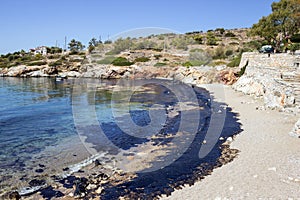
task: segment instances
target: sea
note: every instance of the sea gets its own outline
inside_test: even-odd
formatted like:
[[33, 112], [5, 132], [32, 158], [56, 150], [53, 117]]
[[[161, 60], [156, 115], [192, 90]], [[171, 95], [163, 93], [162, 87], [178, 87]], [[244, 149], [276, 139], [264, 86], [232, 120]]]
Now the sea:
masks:
[[[124, 155], [132, 155], [131, 150], [139, 151], [138, 147], [146, 143], [164, 147], [169, 145], [176, 150], [167, 149], [164, 159], [161, 155], [158, 162], [150, 159], [151, 167], [140, 171], [150, 177], [159, 176], [161, 180], [165, 176], [171, 176], [175, 179], [187, 173], [193, 174], [193, 170], [203, 162], [214, 163], [221, 154], [219, 137], [227, 138], [241, 131], [236, 114], [229, 108], [220, 103], [219, 108], [225, 111], [224, 119], [225, 124], [207, 157], [199, 159], [198, 154], [199, 150], [207, 138], [205, 134], [208, 130], [213, 112], [220, 112], [220, 110], [215, 111], [211, 104], [212, 98], [206, 90], [163, 80], [122, 81], [114, 80], [71, 79], [59, 80], [53, 78], [24, 78], [0, 77], [0, 194], [14, 190], [25, 193], [30, 190], [30, 181], [34, 179], [41, 179], [51, 182], [51, 176], [67, 176], [75, 170], [104, 154], [115, 155], [124, 150]], [[179, 132], [186, 135], [179, 140], [174, 136]], [[169, 170], [163, 175], [157, 172], [162, 169]], [[162, 181], [159, 185], [163, 183], [168, 185], [168, 181]]]

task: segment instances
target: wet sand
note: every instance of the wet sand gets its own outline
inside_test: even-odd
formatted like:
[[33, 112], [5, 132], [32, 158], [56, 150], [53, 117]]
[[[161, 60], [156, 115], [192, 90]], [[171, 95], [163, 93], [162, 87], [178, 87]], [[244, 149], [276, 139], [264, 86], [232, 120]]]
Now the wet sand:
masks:
[[289, 133], [297, 119], [296, 116], [272, 110], [265, 110], [260, 108], [264, 105], [262, 101], [235, 91], [229, 87], [225, 87], [225, 102], [236, 112], [240, 114], [239, 119], [242, 124], [243, 132], [235, 138], [230, 147], [235, 148], [240, 150], [238, 157], [228, 164], [219, 168], [215, 169], [211, 175], [189, 187], [187, 186], [180, 190], [173, 192], [171, 196], [162, 198], [163, 199], [246, 199], [299, 199], [300, 195], [300, 139], [289, 136]]

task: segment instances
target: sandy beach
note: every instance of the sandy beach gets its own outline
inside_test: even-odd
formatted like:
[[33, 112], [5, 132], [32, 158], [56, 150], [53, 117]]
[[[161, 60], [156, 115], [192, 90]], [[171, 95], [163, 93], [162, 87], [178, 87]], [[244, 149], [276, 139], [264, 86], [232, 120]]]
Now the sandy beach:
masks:
[[181, 190], [177, 190], [170, 196], [161, 199], [300, 199], [300, 153], [299, 151], [300, 139], [289, 136], [289, 133], [298, 117], [273, 110], [268, 110], [260, 109], [263, 105], [262, 100], [247, 96], [239, 92], [234, 91], [231, 87], [225, 86], [225, 101], [234, 111], [240, 114], [239, 118], [244, 131], [234, 139], [230, 146], [240, 150], [239, 156], [232, 162], [220, 168], [215, 169], [211, 175], [190, 187], [186, 187]]

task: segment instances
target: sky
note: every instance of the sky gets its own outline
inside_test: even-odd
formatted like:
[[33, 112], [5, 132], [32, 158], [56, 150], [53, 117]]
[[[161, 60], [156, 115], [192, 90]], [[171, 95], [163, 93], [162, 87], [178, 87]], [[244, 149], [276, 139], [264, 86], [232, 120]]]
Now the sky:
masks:
[[103, 41], [113, 38], [120, 33], [136, 29], [140, 31], [147, 27], [156, 27], [151, 29], [151, 31], [170, 30], [165, 32], [171, 32], [184, 33], [192, 31], [206, 31], [210, 29], [223, 28], [227, 29], [251, 27], [255, 23], [263, 16], [268, 16], [271, 12], [271, 5], [274, 0], [183, 0], [126, 0], [51, 0], [0, 0], [0, 54], [18, 51], [22, 49], [26, 51], [37, 46], [55, 46], [64, 47], [65, 36], [68, 42], [73, 38], [87, 45], [90, 39], [94, 37], [97, 38], [101, 37]]

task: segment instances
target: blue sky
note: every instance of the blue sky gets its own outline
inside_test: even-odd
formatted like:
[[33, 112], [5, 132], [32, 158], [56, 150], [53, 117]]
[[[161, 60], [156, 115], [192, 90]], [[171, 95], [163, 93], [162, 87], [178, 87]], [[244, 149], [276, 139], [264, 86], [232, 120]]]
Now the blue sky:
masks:
[[271, 4], [274, 0], [210, 0], [206, 1], [202, 0], [184, 0], [186, 1], [170, 0], [108, 0], [104, 1], [98, 0], [1, 0], [0, 5], [0, 54], [17, 51], [22, 49], [27, 50], [40, 45], [53, 46], [57, 44], [62, 47], [64, 43], [64, 38], [66, 35], [69, 42], [73, 37], [85, 44], [93, 37], [98, 38], [101, 34], [102, 40], [106, 39], [121, 32], [137, 28], [150, 27], [159, 27], [169, 29], [183, 33], [191, 31], [195, 31], [213, 29], [222, 27], [226, 29], [246, 27], [250, 27], [262, 17], [271, 13]]

